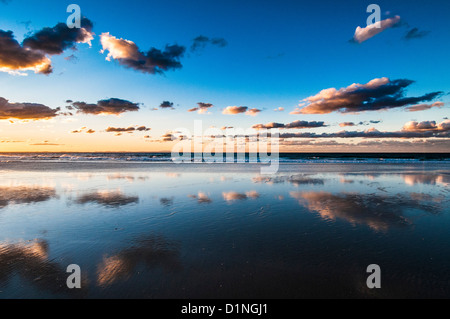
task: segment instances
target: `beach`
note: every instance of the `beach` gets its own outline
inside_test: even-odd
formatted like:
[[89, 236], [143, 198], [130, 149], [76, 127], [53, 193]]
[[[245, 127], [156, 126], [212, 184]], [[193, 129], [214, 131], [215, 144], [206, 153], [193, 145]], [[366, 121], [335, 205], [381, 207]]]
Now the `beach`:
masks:
[[[407, 161], [379, 163], [329, 162], [282, 162], [276, 175], [260, 175], [260, 164], [175, 164], [169, 161], [142, 162], [72, 161], [22, 161], [16, 159], [0, 162], [0, 298], [238, 298], [256, 299], [275, 298], [450, 298], [450, 232], [450, 165], [449, 161], [435, 162]], [[366, 284], [367, 267], [372, 264], [380, 265], [382, 273], [382, 289], [369, 289]], [[66, 284], [68, 266], [74, 264], [81, 268], [81, 289], [69, 289]]]

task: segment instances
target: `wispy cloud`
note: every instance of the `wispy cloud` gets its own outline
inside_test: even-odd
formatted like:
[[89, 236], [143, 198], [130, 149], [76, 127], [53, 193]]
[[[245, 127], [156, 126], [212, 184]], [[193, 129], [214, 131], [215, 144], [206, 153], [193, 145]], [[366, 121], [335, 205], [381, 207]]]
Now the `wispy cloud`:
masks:
[[219, 47], [224, 47], [228, 45], [227, 41], [223, 38], [211, 38], [201, 35], [197, 37], [191, 42], [193, 42], [190, 48], [191, 52], [195, 52], [205, 48], [206, 46], [210, 44]]
[[364, 28], [358, 26], [355, 31], [352, 41], [354, 42], [361, 43], [367, 40], [384, 31], [389, 28], [396, 26], [401, 20], [400, 16], [396, 16], [394, 17], [385, 19], [370, 25]]

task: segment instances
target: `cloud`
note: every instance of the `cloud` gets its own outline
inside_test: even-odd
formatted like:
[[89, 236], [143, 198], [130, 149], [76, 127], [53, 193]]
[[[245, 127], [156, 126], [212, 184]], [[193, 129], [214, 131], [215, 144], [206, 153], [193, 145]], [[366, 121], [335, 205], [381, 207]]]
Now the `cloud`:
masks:
[[227, 41], [225, 39], [221, 38], [211, 38], [201, 35], [194, 39], [190, 49], [193, 52], [199, 51], [199, 50], [203, 49], [209, 44], [220, 47], [224, 47], [228, 45]]
[[168, 108], [174, 109], [174, 103], [169, 101], [163, 101], [160, 105], [159, 107], [163, 109], [167, 109]]
[[246, 113], [246, 115], [255, 116], [261, 112], [262, 111], [256, 108], [251, 108], [253, 109], [249, 109]]
[[62, 54], [67, 49], [74, 49], [77, 43], [89, 43], [93, 38], [92, 28], [93, 24], [89, 19], [83, 18], [81, 22], [82, 28], [69, 29], [66, 24], [60, 23], [51, 28], [47, 27], [24, 39], [22, 46], [15, 40], [12, 32], [0, 30], [0, 71], [7, 72], [11, 74], [26, 75], [23, 71], [32, 71], [43, 74], [51, 74], [53, 70], [49, 56]]
[[166, 45], [163, 51], [155, 48], [152, 48], [145, 53], [139, 50], [138, 46], [132, 41], [123, 39], [119, 39], [107, 33], [102, 33], [100, 37], [102, 48], [102, 52], [109, 51], [106, 60], [116, 59], [123, 66], [145, 73], [152, 74], [163, 74], [164, 71], [180, 69], [182, 66], [179, 59], [185, 54], [185, 47], [177, 45]]
[[213, 104], [209, 103], [204, 103], [200, 102], [196, 104], [198, 104], [198, 107], [188, 110], [188, 112], [198, 112], [198, 114], [205, 114], [208, 110], [214, 106]]
[[274, 128], [289, 129], [297, 129], [312, 128], [325, 127], [328, 125], [325, 125], [323, 121], [321, 122], [311, 121], [313, 122], [303, 121], [298, 120], [288, 124], [276, 123], [272, 122], [267, 124], [257, 124], [252, 126], [252, 128], [257, 129], [270, 129]]
[[6, 99], [0, 96], [0, 120], [10, 119], [25, 120], [44, 120], [48, 119], [53, 118], [59, 115], [60, 108], [53, 109], [49, 107], [42, 104], [32, 103], [11, 103]]
[[394, 17], [385, 19], [370, 25], [364, 28], [358, 26], [355, 31], [352, 41], [353, 42], [361, 43], [367, 40], [389, 28], [396, 26], [401, 20], [400, 16], [396, 16]]
[[356, 124], [352, 122], [342, 122], [344, 123], [340, 123], [339, 126], [342, 127], [356, 126]]
[[420, 122], [412, 121], [405, 124], [403, 128], [403, 131], [412, 132], [449, 132], [450, 130], [450, 120], [446, 120], [438, 124], [434, 121], [424, 121]]
[[417, 28], [412, 28], [405, 34], [404, 38], [407, 40], [417, 39], [422, 38], [426, 36], [431, 32], [429, 31], [424, 31], [420, 30]]
[[255, 108], [251, 109], [248, 108], [250, 107], [244, 106], [228, 106], [223, 110], [222, 114], [233, 115], [237, 114], [244, 113], [248, 115], [254, 116], [258, 114], [261, 110]]
[[406, 110], [412, 112], [421, 111], [430, 109], [434, 107], [440, 108], [444, 106], [445, 104], [442, 102], [434, 102], [436, 103], [428, 104], [418, 104], [407, 108]]
[[101, 100], [94, 104], [89, 104], [85, 102], [70, 102], [70, 100], [65, 101], [71, 104], [68, 108], [69, 110], [74, 109], [78, 110], [78, 112], [83, 114], [98, 115], [119, 115], [126, 112], [138, 111], [140, 108], [138, 103], [134, 103], [129, 101], [116, 98], [111, 98], [109, 99]]
[[24, 39], [23, 44], [24, 47], [50, 55], [58, 55], [63, 53], [67, 49], [74, 49], [77, 43], [86, 43], [90, 45], [94, 35], [92, 31], [93, 24], [88, 18], [81, 18], [81, 28], [69, 28], [66, 23], [59, 23], [53, 27], [47, 27]]
[[431, 101], [444, 93], [442, 92], [432, 92], [419, 97], [405, 97], [405, 89], [415, 81], [405, 79], [391, 80], [385, 77], [383, 78], [377, 78], [372, 80], [366, 84], [353, 84], [345, 88], [338, 89], [332, 88], [323, 90], [316, 95], [304, 99], [297, 109], [290, 114], [326, 114], [334, 112], [347, 113], [354, 113], [368, 111], [384, 110], [417, 104], [418, 103]]
[[48, 74], [52, 73], [51, 60], [41, 52], [22, 47], [14, 38], [12, 31], [6, 31], [0, 30], [0, 72], [7, 72], [11, 74], [15, 74], [26, 75], [21, 71], [34, 71], [35, 73]]
[[137, 131], [144, 132], [149, 131], [152, 129], [145, 126], [131, 126], [133, 127], [124, 128], [108, 127], [106, 130], [106, 132], [111, 133], [128, 133]]
[[46, 140], [38, 143], [29, 144], [29, 145], [34, 146], [61, 146], [65, 144], [61, 144], [53, 143], [49, 141]]
[[384, 133], [373, 128], [363, 131], [344, 131], [333, 133], [324, 133], [320, 134], [312, 133], [284, 133], [280, 134], [280, 138], [284, 139], [297, 138], [433, 138], [431, 137], [440, 138], [446, 138], [450, 137], [450, 120], [446, 120], [438, 124], [435, 121], [411, 122], [406, 123], [401, 131], [391, 132], [385, 131]]
[[71, 131], [71, 133], [76, 134], [82, 133], [85, 132], [87, 134], [92, 134], [96, 132], [97, 131], [90, 129], [85, 128], [87, 127], [84, 127], [80, 128], [81, 129]]
[[283, 107], [279, 107], [273, 110], [276, 112], [283, 112], [285, 109]]

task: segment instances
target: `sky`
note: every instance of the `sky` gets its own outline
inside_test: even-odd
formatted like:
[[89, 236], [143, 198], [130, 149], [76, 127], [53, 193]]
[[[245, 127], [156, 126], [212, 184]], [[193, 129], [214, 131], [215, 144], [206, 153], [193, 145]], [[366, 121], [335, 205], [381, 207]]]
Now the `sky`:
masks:
[[[264, 129], [277, 128], [280, 133], [280, 152], [450, 152], [450, 124], [448, 108], [450, 101], [450, 19], [450, 2], [446, 0], [414, 1], [393, 0], [303, 1], [221, 1], [136, 1], [49, 1], [0, 0], [0, 152], [149, 152], [170, 151], [181, 139], [190, 140], [196, 121], [201, 121], [206, 144], [211, 133], [232, 133], [234, 129], [253, 129], [260, 133]], [[81, 10], [81, 28], [68, 28], [66, 21], [71, 13], [66, 10], [70, 4], [77, 4]], [[373, 11], [367, 12], [369, 4], [379, 5], [381, 22], [367, 21]]]

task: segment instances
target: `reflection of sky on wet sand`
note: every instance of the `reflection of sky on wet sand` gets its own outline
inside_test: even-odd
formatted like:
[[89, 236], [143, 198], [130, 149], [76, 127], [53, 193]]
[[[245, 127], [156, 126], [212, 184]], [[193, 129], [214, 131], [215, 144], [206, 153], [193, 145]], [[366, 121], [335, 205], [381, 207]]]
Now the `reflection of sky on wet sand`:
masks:
[[[371, 263], [379, 263], [388, 268], [393, 280], [376, 296], [400, 296], [405, 289], [413, 296], [450, 296], [450, 286], [423, 284], [434, 275], [448, 278], [450, 248], [449, 171], [413, 169], [389, 171], [357, 172], [346, 166], [333, 172], [320, 170], [303, 172], [296, 167], [284, 167], [279, 174], [268, 176], [244, 169], [222, 167], [218, 170], [192, 171], [175, 166], [172, 173], [165, 165], [164, 170], [152, 167], [126, 170], [31, 172], [3, 171], [0, 185], [0, 298], [37, 296], [78, 297], [160, 298], [209, 297], [279, 297], [338, 296], [345, 287], [350, 297], [374, 296], [364, 288], [364, 267]], [[72, 263], [79, 264], [84, 271], [83, 284], [86, 289], [77, 293], [65, 289], [66, 267]]]

